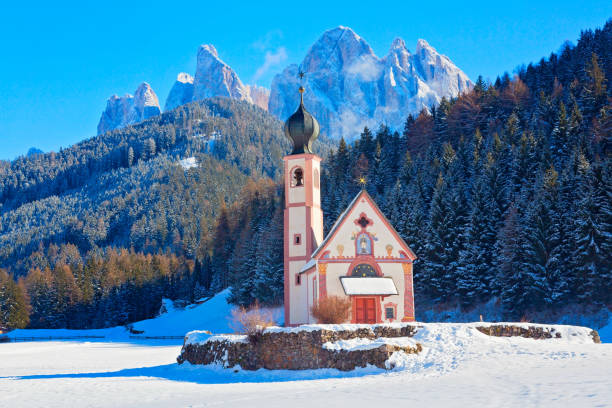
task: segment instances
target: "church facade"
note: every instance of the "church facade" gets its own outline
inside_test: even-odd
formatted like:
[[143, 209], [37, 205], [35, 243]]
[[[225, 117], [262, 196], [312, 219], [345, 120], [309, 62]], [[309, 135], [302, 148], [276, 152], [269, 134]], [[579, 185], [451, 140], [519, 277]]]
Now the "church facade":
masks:
[[284, 220], [284, 291], [285, 325], [292, 326], [316, 322], [311, 313], [311, 307], [326, 296], [348, 297], [351, 302], [351, 313], [346, 319], [352, 323], [374, 323], [414, 321], [413, 262], [417, 257], [396, 231], [365, 189], [359, 192], [335, 223], [327, 235], [323, 237], [323, 215], [320, 204], [321, 200], [320, 185], [321, 158], [312, 152], [312, 144], [318, 136], [319, 126], [315, 118], [306, 111], [302, 96], [304, 89], [300, 88], [300, 107], [285, 123], [285, 134], [293, 143], [293, 151], [284, 158], [285, 201]]

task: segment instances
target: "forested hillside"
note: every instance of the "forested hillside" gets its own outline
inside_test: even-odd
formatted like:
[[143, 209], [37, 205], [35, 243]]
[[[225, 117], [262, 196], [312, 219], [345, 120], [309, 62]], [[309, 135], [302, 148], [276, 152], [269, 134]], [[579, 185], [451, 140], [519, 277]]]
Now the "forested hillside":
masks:
[[113, 325], [149, 316], [158, 310], [161, 296], [190, 299], [207, 294], [200, 288], [211, 284], [200, 272], [209, 267], [216, 219], [234, 208], [236, 201], [250, 201], [249, 192], [257, 184], [269, 184], [268, 178], [278, 179], [283, 156], [290, 148], [282, 132], [282, 123], [252, 104], [221, 98], [185, 105], [144, 122], [92, 138], [56, 153], [36, 154], [9, 162], [0, 162], [0, 265], [16, 279], [23, 277], [20, 288], [25, 288], [32, 306], [31, 323], [32, 327], [95, 326]]
[[[560, 312], [570, 307], [605, 308], [612, 304], [612, 21], [602, 29], [583, 32], [577, 44], [519, 70], [514, 78], [504, 75], [491, 84], [479, 79], [473, 90], [407, 120], [398, 132], [383, 126], [373, 132], [366, 128], [354, 144], [341, 143], [323, 162], [322, 202], [327, 230], [360, 188], [355, 179], [365, 175], [369, 192], [419, 257], [415, 267], [417, 314], [421, 305], [460, 306], [466, 311], [494, 299], [506, 318], [530, 317], [541, 311]], [[220, 99], [186, 105], [138, 125], [102, 135], [61, 151], [0, 163], [0, 263], [19, 283], [0, 273], [0, 325], [24, 326], [29, 318], [33, 327], [97, 327], [124, 323], [154, 314], [162, 296], [191, 300], [233, 286], [232, 300], [237, 303], [279, 303], [282, 299], [282, 187], [279, 170], [289, 146], [282, 136], [280, 122], [250, 104]], [[187, 170], [179, 165], [179, 159], [194, 156], [199, 166]], [[323, 151], [330, 145], [321, 139], [314, 144]]]
[[[382, 125], [375, 133], [365, 128], [357, 142], [349, 146], [343, 142], [325, 161], [321, 184], [325, 226], [327, 231], [359, 190], [357, 179], [364, 175], [368, 182], [366, 188], [419, 257], [415, 267], [417, 314], [420, 306], [436, 305], [440, 309], [461, 306], [465, 311], [494, 299], [505, 318], [513, 319], [551, 316], [573, 306], [585, 313], [612, 305], [612, 26], [612, 20], [603, 29], [583, 32], [576, 46], [565, 45], [560, 54], [519, 69], [514, 79], [506, 74], [490, 85], [480, 78], [472, 91], [413, 117], [408, 117], [400, 134]], [[234, 292], [239, 302], [248, 303], [258, 296], [251, 289], [251, 265], [242, 269], [215, 269], [216, 273], [235, 273]], [[231, 250], [224, 257], [237, 256]]]
[[[19, 276], [34, 266], [45, 268], [36, 258], [40, 246], [74, 244], [81, 255], [92, 249], [110, 246], [133, 248], [138, 251], [152, 252], [169, 250], [175, 254], [193, 257], [203, 236], [209, 233], [222, 202], [232, 203], [249, 175], [256, 177], [279, 177], [278, 163], [287, 149], [280, 122], [250, 104], [223, 99], [190, 104], [135, 126], [101, 135], [59, 152], [20, 158], [12, 162], [2, 162], [3, 167], [0, 171], [0, 203], [1, 207], [0, 240], [0, 266], [9, 268]], [[198, 166], [185, 171], [179, 164], [179, 159], [194, 156]]]

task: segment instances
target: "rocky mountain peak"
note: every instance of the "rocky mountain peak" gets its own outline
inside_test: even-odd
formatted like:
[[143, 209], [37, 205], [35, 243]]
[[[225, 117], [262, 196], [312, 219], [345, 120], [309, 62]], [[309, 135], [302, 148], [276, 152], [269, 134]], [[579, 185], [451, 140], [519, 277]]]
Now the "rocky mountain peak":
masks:
[[102, 114], [97, 129], [99, 135], [111, 130], [131, 124], [140, 122], [153, 116], [159, 115], [161, 111], [159, 105], [157, 96], [149, 84], [144, 81], [137, 89], [134, 96], [127, 94], [121, 97], [113, 95], [108, 99], [106, 108]]
[[177, 78], [171, 89], [166, 101], [164, 109], [166, 111], [170, 110], [187, 103], [191, 102], [193, 98], [194, 78], [188, 74], [183, 72], [178, 74]]
[[224, 62], [218, 57], [218, 53], [214, 46], [208, 44], [200, 45], [197, 57], [196, 71], [193, 83], [194, 88], [193, 93], [193, 100], [201, 100], [205, 98], [216, 96], [223, 96], [243, 100], [249, 100], [249, 90], [241, 81], [235, 72]]
[[157, 96], [149, 84], [143, 81], [139, 86], [135, 92], [134, 97], [134, 104], [145, 107], [159, 107], [159, 102]]
[[398, 49], [402, 50], [406, 49], [406, 45], [404, 40], [402, 38], [396, 37], [392, 42], [390, 50], [394, 50]]
[[416, 69], [434, 91], [441, 97], [452, 97], [469, 89], [473, 84], [465, 74], [446, 56], [441, 54], [423, 39], [417, 41], [414, 64]]
[[190, 83], [192, 84], [194, 80], [193, 76], [187, 73], [182, 72], [178, 74], [177, 77], [176, 81], [178, 82], [185, 83]]
[[439, 102], [442, 97], [454, 96], [468, 89], [472, 85], [465, 74], [446, 57], [440, 54], [424, 40], [419, 40], [415, 54], [410, 54], [403, 39], [397, 38], [392, 42], [389, 52], [384, 58], [378, 58], [366, 41], [349, 28], [340, 26], [327, 31], [312, 45], [300, 66], [290, 65], [273, 79], [270, 96], [269, 111], [284, 120], [294, 111], [299, 99], [296, 90], [299, 85], [297, 74], [300, 67], [307, 75], [303, 80], [306, 90], [304, 98], [309, 110], [320, 122], [322, 132], [334, 138], [343, 137], [350, 140], [358, 136], [364, 126], [376, 126], [382, 122], [400, 130], [406, 117]]
[[406, 71], [410, 71], [412, 68], [412, 63], [411, 61], [412, 55], [407, 48], [404, 40], [398, 37], [399, 38], [394, 39], [390, 48], [388, 55], [384, 59], [387, 65], [391, 65], [395, 66], [399, 69]]
[[136, 89], [133, 100], [133, 107], [131, 112], [132, 116], [129, 123], [136, 123], [149, 118], [160, 114], [161, 112], [157, 95], [155, 93], [149, 84], [144, 82]]
[[210, 44], [203, 44], [198, 48], [196, 72], [194, 77], [186, 73], [179, 73], [166, 101], [165, 110], [170, 110], [187, 103], [211, 97], [219, 96], [248, 101], [266, 110], [268, 109], [269, 96], [270, 92], [268, 89], [254, 85], [245, 85], [231, 67], [221, 60], [215, 47]]
[[199, 49], [198, 52], [198, 56], [199, 58], [200, 54], [205, 55], [209, 54], [216, 58], [218, 58], [218, 53], [215, 47], [211, 44], [202, 44]]
[[355, 60], [364, 56], [376, 56], [369, 44], [348, 27], [340, 26], [323, 33], [321, 37], [312, 45], [302, 63], [302, 69], [306, 72], [312, 72], [323, 69], [340, 69], [351, 64]]
[[266, 88], [255, 85], [247, 85], [248, 90], [250, 99], [253, 104], [265, 110], [268, 110], [268, 107], [270, 95], [270, 90]]

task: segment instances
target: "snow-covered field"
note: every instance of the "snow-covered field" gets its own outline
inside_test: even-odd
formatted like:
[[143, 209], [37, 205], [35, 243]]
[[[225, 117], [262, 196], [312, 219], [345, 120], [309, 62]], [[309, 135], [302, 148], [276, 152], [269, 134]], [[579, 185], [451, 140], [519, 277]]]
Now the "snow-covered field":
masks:
[[[594, 344], [585, 331], [559, 327], [564, 335], [562, 339], [539, 340], [489, 337], [475, 330], [471, 324], [426, 324], [413, 339], [425, 346], [422, 354], [396, 358], [396, 370], [388, 372], [373, 367], [346, 373], [333, 370], [236, 372], [216, 367], [203, 367], [175, 364], [183, 341], [131, 339], [122, 328], [107, 329], [95, 332], [108, 337], [93, 341], [67, 341], [0, 343], [0, 407], [206, 407], [210, 406], [249, 407], [378, 406], [383, 400], [392, 406], [464, 407], [469, 406], [522, 407], [541, 406], [602, 407], [612, 406], [612, 344]], [[227, 328], [227, 322], [221, 314], [226, 306], [221, 296], [202, 305], [183, 310], [174, 310], [155, 319], [138, 323], [134, 326], [150, 335], [201, 328], [218, 332]], [[58, 331], [16, 331], [10, 336], [55, 335]]]

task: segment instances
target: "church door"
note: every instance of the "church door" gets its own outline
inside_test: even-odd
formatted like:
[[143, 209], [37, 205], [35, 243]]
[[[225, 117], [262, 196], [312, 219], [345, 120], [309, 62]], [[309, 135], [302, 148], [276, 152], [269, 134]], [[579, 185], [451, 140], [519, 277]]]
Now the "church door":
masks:
[[356, 298], [356, 311], [355, 309], [356, 317], [356, 323], [364, 323], [371, 324], [376, 323], [376, 309], [375, 298]]

